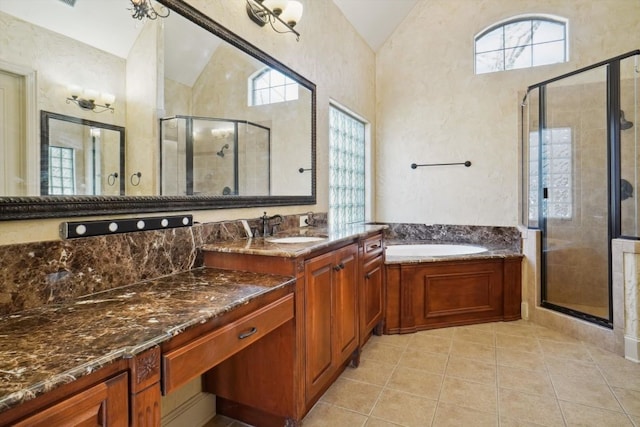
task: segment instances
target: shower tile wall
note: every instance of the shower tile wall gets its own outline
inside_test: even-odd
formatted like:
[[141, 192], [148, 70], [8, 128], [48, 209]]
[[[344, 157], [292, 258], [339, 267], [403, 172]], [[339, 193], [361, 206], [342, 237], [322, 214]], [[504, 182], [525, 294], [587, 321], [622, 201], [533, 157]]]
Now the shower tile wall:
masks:
[[585, 84], [550, 88], [548, 99], [548, 128], [570, 127], [572, 131], [573, 157], [570, 172], [572, 176], [572, 214], [567, 219], [547, 218], [547, 235], [554, 237], [548, 241], [547, 264], [547, 301], [584, 311], [583, 306], [589, 307], [588, 312], [606, 317], [608, 312], [608, 256], [607, 245], [603, 243], [602, 237], [607, 235], [608, 220], [606, 136], [606, 89], [604, 83], [589, 83]]
[[640, 209], [640, 200], [637, 191], [640, 180], [638, 176], [640, 157], [640, 151], [638, 147], [638, 103], [640, 99], [640, 85], [638, 81], [638, 74], [635, 70], [634, 58], [630, 58], [621, 62], [621, 109], [625, 115], [625, 119], [634, 124], [631, 128], [621, 130], [621, 178], [632, 184], [632, 196], [621, 202], [622, 236], [640, 236], [640, 227], [637, 213]]

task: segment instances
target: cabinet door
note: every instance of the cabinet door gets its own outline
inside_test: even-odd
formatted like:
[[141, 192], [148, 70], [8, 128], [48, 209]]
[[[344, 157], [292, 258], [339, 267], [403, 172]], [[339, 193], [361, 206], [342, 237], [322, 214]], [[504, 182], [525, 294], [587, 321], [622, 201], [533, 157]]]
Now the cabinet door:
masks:
[[361, 303], [360, 310], [361, 323], [360, 325], [361, 345], [371, 330], [382, 320], [383, 314], [383, 280], [384, 276], [383, 263], [383, 257], [379, 256], [365, 263], [363, 269], [362, 285], [360, 289], [360, 299]]
[[358, 270], [357, 245], [352, 245], [335, 252], [335, 266], [334, 271], [335, 279], [334, 283], [335, 293], [335, 318], [334, 325], [335, 329], [336, 351], [337, 364], [341, 364], [350, 357], [358, 345], [358, 278]]
[[334, 253], [329, 253], [309, 260], [305, 264], [305, 302], [304, 319], [306, 367], [305, 371], [306, 393], [306, 400], [310, 399], [319, 392], [329, 379], [333, 372], [332, 322], [333, 316], [333, 291], [332, 280], [334, 272]]
[[16, 427], [50, 427], [63, 426], [67, 427], [94, 426], [124, 427], [128, 425], [128, 376], [126, 372], [70, 397], [63, 401], [15, 424]]

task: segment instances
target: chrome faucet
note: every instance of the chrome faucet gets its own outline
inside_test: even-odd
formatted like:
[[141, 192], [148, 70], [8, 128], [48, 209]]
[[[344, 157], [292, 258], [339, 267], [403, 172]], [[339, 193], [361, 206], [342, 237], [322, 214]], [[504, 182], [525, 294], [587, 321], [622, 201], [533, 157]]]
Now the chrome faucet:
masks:
[[[273, 234], [277, 226], [283, 222], [283, 217], [280, 215], [274, 215], [269, 217], [265, 211], [264, 214], [260, 219], [262, 220], [263, 236], [264, 237], [268, 236]], [[270, 225], [270, 221], [276, 219], [280, 220], [272, 226], [271, 231], [269, 227]]]

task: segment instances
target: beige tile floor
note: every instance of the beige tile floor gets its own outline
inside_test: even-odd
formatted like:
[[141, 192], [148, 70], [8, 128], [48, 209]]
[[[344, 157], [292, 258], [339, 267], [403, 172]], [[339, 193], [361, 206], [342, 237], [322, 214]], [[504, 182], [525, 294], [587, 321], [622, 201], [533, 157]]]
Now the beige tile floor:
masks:
[[[628, 426], [640, 427], [640, 366], [623, 358], [540, 326], [523, 321], [517, 321], [448, 328], [403, 335], [388, 335], [372, 338], [363, 349], [359, 369], [348, 368], [321, 398], [303, 421], [303, 427], [332, 426], [361, 426], [374, 427], [397, 426], [595, 426], [599, 427]], [[236, 427], [244, 424], [219, 416], [211, 425]]]

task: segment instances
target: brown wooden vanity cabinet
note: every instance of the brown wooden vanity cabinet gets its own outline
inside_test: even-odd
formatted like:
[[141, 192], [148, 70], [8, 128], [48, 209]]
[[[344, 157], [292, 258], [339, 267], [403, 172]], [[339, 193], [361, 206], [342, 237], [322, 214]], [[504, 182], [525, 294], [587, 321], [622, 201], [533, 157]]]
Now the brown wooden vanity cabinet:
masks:
[[[369, 333], [382, 320], [383, 296], [383, 267], [382, 234], [378, 233], [361, 240], [356, 237], [299, 257], [276, 256], [222, 252], [204, 252], [204, 261], [207, 266], [296, 276], [297, 280], [295, 291], [295, 327], [291, 329], [282, 328], [270, 334], [272, 338], [267, 341], [261, 340], [230, 358], [205, 375], [206, 390], [216, 394], [218, 412], [249, 423], [264, 426], [297, 425], [320, 397], [339, 375], [349, 362], [357, 363], [363, 333]], [[296, 343], [293, 352], [286, 351], [284, 346], [292, 340]]]
[[306, 369], [305, 374], [306, 394], [309, 400], [322, 391], [345, 361], [351, 357], [358, 346], [358, 302], [357, 298], [358, 280], [357, 245], [353, 244], [344, 248], [309, 259], [305, 263], [305, 305], [304, 310]]
[[373, 330], [379, 336], [382, 332], [382, 325], [384, 313], [384, 270], [383, 243], [381, 235], [376, 235], [365, 240], [360, 247], [361, 253], [360, 257], [361, 273], [361, 285], [359, 289], [359, 297], [360, 305], [359, 309], [360, 323], [360, 346], [364, 345]]

